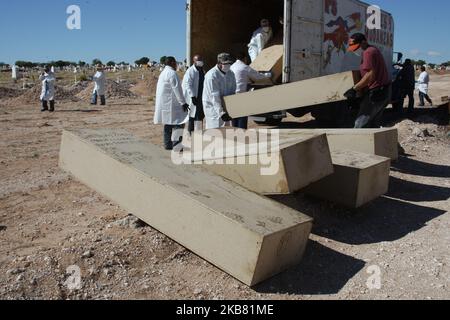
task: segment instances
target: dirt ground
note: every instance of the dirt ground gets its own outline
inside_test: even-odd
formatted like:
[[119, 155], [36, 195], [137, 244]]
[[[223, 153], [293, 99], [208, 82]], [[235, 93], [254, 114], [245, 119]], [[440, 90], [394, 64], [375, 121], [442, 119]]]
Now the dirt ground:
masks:
[[[76, 128], [121, 128], [155, 144], [161, 144], [162, 128], [151, 124], [154, 108], [152, 94], [145, 95], [145, 86], [154, 87], [154, 83], [138, 83], [129, 89], [141, 97], [109, 100], [107, 107], [90, 107], [86, 100], [58, 103], [55, 114], [41, 113], [37, 103], [20, 104], [16, 92], [3, 90], [9, 94], [0, 97], [0, 299], [301, 299], [450, 299], [450, 139], [448, 135], [448, 109], [419, 109], [411, 118], [386, 113], [386, 125], [399, 127], [401, 145], [404, 151], [398, 162], [393, 163], [389, 194], [358, 210], [350, 210], [299, 195], [276, 199], [315, 218], [315, 224], [305, 257], [300, 265], [254, 288], [247, 287], [148, 226], [140, 224], [114, 203], [78, 182], [58, 168], [58, 155], [62, 130]], [[450, 94], [450, 75], [433, 75], [432, 98]], [[69, 290], [70, 266], [79, 266], [81, 273], [82, 289]], [[282, 127], [314, 127], [311, 117], [298, 120], [291, 118]], [[367, 286], [372, 270], [380, 272], [380, 290]]]

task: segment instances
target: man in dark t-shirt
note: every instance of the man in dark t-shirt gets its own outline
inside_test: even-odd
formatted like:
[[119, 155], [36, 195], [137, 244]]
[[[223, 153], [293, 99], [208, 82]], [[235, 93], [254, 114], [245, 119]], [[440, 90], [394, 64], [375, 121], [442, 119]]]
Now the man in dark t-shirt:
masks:
[[383, 56], [379, 49], [369, 44], [365, 36], [360, 33], [356, 33], [350, 38], [348, 51], [352, 52], [358, 55], [362, 55], [360, 70], [362, 78], [354, 87], [345, 93], [345, 96], [350, 99], [355, 99], [359, 93], [363, 95], [360, 106], [360, 110], [355, 124], [355, 128], [375, 128], [380, 127], [384, 110], [388, 105], [390, 101], [392, 92], [391, 83], [391, 78]]

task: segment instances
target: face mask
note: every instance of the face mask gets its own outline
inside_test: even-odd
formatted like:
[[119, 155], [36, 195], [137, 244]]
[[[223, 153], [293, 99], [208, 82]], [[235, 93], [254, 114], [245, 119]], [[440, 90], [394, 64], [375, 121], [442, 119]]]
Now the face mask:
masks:
[[231, 65], [227, 65], [229, 64], [226, 65], [222, 65], [222, 70], [224, 73], [228, 73], [231, 69]]
[[267, 33], [270, 31], [270, 27], [263, 27], [263, 31]]
[[197, 61], [195, 64], [196, 67], [202, 68], [204, 66], [204, 62], [202, 61]]

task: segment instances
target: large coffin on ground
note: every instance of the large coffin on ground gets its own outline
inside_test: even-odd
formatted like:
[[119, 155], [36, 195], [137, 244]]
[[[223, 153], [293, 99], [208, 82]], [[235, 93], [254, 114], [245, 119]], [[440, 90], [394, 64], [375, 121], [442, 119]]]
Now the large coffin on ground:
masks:
[[303, 192], [314, 196], [318, 198], [326, 200], [352, 208], [358, 208], [380, 197], [388, 192], [390, 172], [390, 159], [382, 157], [351, 151], [345, 151], [341, 150], [332, 152], [332, 156], [335, 173], [307, 187]]
[[394, 161], [398, 159], [399, 154], [398, 149], [398, 129], [385, 128], [387, 129], [301, 129], [303, 130], [296, 129], [280, 130], [280, 137], [284, 139], [299, 136], [325, 134], [327, 134], [329, 144], [331, 151], [342, 150], [350, 150], [389, 158]]
[[302, 81], [291, 83], [253, 91], [251, 92], [225, 97], [226, 110], [232, 118], [237, 118], [291, 109], [341, 101], [346, 100], [344, 93], [355, 85], [359, 76], [359, 72], [346, 72]]
[[155, 146], [137, 139], [123, 130], [80, 130], [63, 133], [60, 157], [60, 167], [69, 172], [82, 182], [112, 200], [150, 225], [223, 270], [246, 284], [252, 286], [283, 271], [299, 262], [304, 252], [312, 226], [312, 219], [296, 211], [247, 190], [234, 183], [192, 165], [180, 166], [173, 164], [170, 154]]
[[[297, 137], [288, 141], [260, 141], [259, 131], [253, 130], [244, 131], [231, 129], [203, 131], [203, 137], [211, 136], [211, 143], [207, 145], [202, 143], [201, 147], [193, 150], [185, 150], [184, 155], [186, 159], [195, 162], [199, 162], [209, 171], [235, 182], [251, 191], [265, 195], [288, 194], [296, 192], [313, 183], [333, 173], [333, 167], [326, 134], [303, 137]], [[220, 155], [216, 154], [210, 155], [204, 152], [211, 144], [223, 146], [223, 151]], [[202, 142], [202, 138], [196, 133], [193, 140]], [[216, 139], [220, 140], [218, 144]], [[250, 140], [254, 141], [253, 145]]]

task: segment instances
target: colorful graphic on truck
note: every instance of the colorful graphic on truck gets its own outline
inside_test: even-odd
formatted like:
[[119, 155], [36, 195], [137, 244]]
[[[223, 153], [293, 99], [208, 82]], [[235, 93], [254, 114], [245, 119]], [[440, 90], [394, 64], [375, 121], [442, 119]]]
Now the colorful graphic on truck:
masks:
[[381, 29], [377, 30], [371, 30], [365, 25], [369, 17], [367, 11], [368, 5], [360, 4], [350, 0], [325, 0], [324, 13], [324, 41], [323, 45], [324, 69], [324, 74], [332, 74], [357, 69], [360, 63], [360, 58], [354, 54], [347, 52], [348, 41], [352, 34], [359, 32], [366, 34], [369, 43], [378, 47], [382, 52], [386, 60], [386, 64], [391, 65], [393, 52], [394, 33], [394, 25], [392, 17], [388, 14], [382, 11], [381, 18]]

